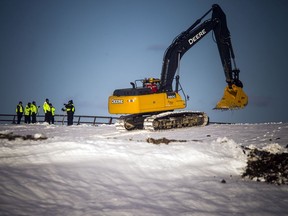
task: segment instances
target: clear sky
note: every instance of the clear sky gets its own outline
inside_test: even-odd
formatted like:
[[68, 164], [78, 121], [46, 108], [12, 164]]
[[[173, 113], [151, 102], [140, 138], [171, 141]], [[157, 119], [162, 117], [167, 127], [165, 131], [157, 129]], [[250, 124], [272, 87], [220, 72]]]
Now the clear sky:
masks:
[[56, 113], [60, 114], [64, 103], [73, 98], [77, 114], [88, 115], [109, 115], [107, 101], [114, 89], [131, 87], [129, 82], [147, 77], [160, 77], [164, 51], [178, 34], [186, 29], [206, 12], [215, 3], [219, 4], [226, 14], [237, 64], [241, 72], [240, 79], [244, 85], [244, 90], [249, 98], [249, 104], [245, 109], [233, 111], [214, 111], [214, 107], [223, 94], [226, 83], [217, 48], [211, 33], [204, 38], [187, 52], [182, 59], [180, 69], [181, 82], [186, 94], [190, 96], [187, 109], [207, 112], [212, 121], [251, 123], [288, 121], [288, 101], [286, 85], [288, 80], [287, 40], [288, 36], [288, 0], [188, 0], [49, 0], [0, 0], [0, 71], [1, 75], [0, 96], [1, 100], [0, 113], [10, 114], [15, 112], [16, 105], [21, 100], [25, 105], [29, 102], [35, 101], [41, 106], [47, 97], [56, 108]]

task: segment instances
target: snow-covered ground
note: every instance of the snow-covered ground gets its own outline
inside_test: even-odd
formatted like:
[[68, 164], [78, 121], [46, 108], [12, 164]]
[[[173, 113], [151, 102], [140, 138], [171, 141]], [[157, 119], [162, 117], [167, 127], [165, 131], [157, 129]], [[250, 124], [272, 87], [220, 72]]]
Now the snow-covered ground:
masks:
[[[88, 216], [92, 215], [122, 216], [163, 215], [167, 216], [192, 215], [288, 215], [288, 186], [271, 184], [240, 178], [247, 164], [247, 155], [241, 146], [247, 146], [287, 152], [288, 136], [288, 124], [282, 123], [272, 123], [268, 124], [210, 125], [204, 127], [155, 132], [142, 131], [118, 132], [113, 125], [93, 126], [86, 125], [70, 126], [37, 124], [33, 125], [0, 125], [0, 132], [3, 136], [0, 140], [0, 215], [51, 215]], [[166, 138], [170, 143], [152, 144], [146, 140]], [[20, 136], [13, 140], [13, 135]]]

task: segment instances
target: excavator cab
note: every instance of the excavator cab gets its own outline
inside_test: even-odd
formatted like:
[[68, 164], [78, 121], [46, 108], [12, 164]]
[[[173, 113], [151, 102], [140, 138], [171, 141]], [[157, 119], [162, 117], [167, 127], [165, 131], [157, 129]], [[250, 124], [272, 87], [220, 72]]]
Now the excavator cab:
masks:
[[160, 83], [160, 79], [156, 78], [148, 78], [147, 80], [147, 78], [143, 80], [143, 87], [148, 88], [150, 88], [154, 94], [155, 93], [158, 91]]
[[240, 87], [234, 84], [233, 83], [230, 87], [228, 84], [224, 90], [224, 94], [220, 101], [217, 103], [214, 109], [219, 110], [227, 110], [240, 109], [245, 107], [248, 103], [248, 97], [243, 90], [242, 87]]

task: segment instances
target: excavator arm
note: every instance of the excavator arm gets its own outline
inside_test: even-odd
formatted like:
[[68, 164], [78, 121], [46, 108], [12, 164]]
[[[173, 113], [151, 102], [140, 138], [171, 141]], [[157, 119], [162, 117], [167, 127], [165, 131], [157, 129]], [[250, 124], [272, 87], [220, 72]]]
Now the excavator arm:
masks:
[[[221, 100], [217, 104], [215, 108], [224, 110], [231, 109], [244, 108], [248, 103], [248, 98], [243, 89], [243, 85], [239, 78], [239, 74], [240, 70], [236, 67], [235, 57], [231, 42], [230, 33], [227, 26], [226, 16], [218, 4], [214, 4], [210, 10], [208, 11], [199, 19], [185, 31], [178, 35], [167, 49], [164, 55], [161, 76], [159, 92], [172, 92], [173, 90], [172, 84], [181, 59], [184, 54], [210, 32], [213, 30], [222, 63], [227, 84], [228, 84], [224, 91], [224, 95]], [[203, 18], [207, 16], [212, 10], [212, 18], [202, 22]], [[178, 88], [176, 81], [176, 92]], [[233, 63], [233, 69], [231, 68]]]

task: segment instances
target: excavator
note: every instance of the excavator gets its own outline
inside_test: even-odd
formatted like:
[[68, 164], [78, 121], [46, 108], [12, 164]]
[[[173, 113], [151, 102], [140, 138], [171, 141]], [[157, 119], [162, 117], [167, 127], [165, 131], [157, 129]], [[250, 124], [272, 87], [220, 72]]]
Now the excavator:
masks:
[[[231, 110], [244, 108], [248, 103], [248, 98], [243, 89], [243, 85], [239, 78], [240, 71], [236, 66], [235, 57], [231, 42], [230, 32], [227, 26], [226, 15], [218, 4], [214, 4], [208, 11], [185, 31], [179, 34], [165, 51], [162, 65], [161, 78], [147, 78], [134, 81], [130, 83], [132, 87], [121, 89], [116, 89], [108, 100], [108, 110], [110, 114], [122, 114], [115, 124], [117, 129], [121, 131], [128, 131], [136, 129], [143, 129], [151, 131], [199, 126], [206, 126], [209, 122], [209, 118], [206, 113], [197, 111], [186, 111], [187, 98], [180, 83], [179, 68], [180, 61], [183, 55], [192, 47], [213, 30], [214, 36], [219, 52], [227, 84], [224, 90], [224, 95], [216, 105], [214, 109], [223, 110]], [[202, 20], [212, 11], [212, 17], [203, 22]], [[180, 90], [182, 93], [184, 100], [180, 95]], [[172, 86], [175, 81], [175, 87]]]

